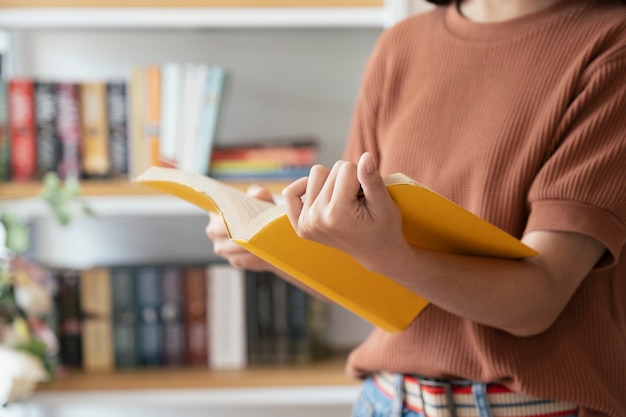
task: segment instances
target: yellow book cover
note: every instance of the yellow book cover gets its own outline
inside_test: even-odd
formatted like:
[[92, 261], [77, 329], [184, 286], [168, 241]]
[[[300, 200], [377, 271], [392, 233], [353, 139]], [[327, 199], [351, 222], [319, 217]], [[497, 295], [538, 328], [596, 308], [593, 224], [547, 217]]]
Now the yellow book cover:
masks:
[[[251, 198], [244, 192], [212, 178], [171, 168], [151, 167], [134, 180], [139, 183], [178, 197], [206, 210], [219, 213], [224, 221], [232, 240], [330, 299], [377, 326], [391, 332], [404, 330], [429, 303], [426, 299], [398, 284], [389, 278], [367, 270], [350, 256], [338, 250], [297, 236], [287, 218], [284, 205], [276, 205]], [[431, 250], [468, 255], [500, 257], [516, 259], [534, 256], [536, 252], [511, 235], [420, 184], [403, 174], [397, 173], [384, 178], [388, 191], [402, 212], [405, 235], [412, 245]]]
[[106, 86], [104, 82], [87, 82], [81, 84], [80, 93], [82, 128], [82, 161], [84, 174], [89, 177], [100, 177], [105, 176], [109, 173], [110, 165], [106, 102]]

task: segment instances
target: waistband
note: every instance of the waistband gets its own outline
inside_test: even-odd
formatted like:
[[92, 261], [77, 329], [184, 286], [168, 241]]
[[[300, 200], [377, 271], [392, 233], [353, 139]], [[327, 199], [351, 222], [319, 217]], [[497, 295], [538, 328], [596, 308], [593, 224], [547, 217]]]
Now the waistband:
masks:
[[[486, 413], [495, 417], [560, 417], [577, 415], [577, 406], [573, 404], [548, 400], [542, 400], [511, 391], [503, 385], [495, 383], [485, 384], [474, 383], [470, 381], [456, 381], [446, 382], [422, 378], [410, 375], [403, 375], [404, 405], [414, 411], [424, 414], [428, 417], [481, 417]], [[375, 374], [371, 377], [378, 389], [391, 399], [395, 397], [394, 380], [395, 374], [381, 372]]]

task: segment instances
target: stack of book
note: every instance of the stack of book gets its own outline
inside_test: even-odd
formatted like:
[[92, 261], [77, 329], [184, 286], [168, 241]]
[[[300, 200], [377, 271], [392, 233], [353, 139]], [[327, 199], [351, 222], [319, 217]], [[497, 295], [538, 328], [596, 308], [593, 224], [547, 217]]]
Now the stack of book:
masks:
[[213, 263], [208, 265], [147, 265], [99, 267], [86, 270], [62, 270], [54, 272], [58, 287], [56, 309], [52, 322], [57, 329], [60, 342], [59, 362], [64, 366], [81, 369], [87, 372], [108, 372], [116, 369], [140, 367], [200, 366], [212, 369], [239, 369], [255, 365], [268, 365], [309, 363], [325, 355], [328, 349], [325, 334], [328, 323], [327, 304], [310, 296], [273, 274], [240, 270], [223, 263]]
[[265, 180], [292, 180], [308, 175], [311, 167], [317, 162], [317, 143], [313, 140], [301, 139], [261, 142], [260, 143], [231, 146], [215, 147], [212, 152], [209, 175], [213, 178], [232, 181]]

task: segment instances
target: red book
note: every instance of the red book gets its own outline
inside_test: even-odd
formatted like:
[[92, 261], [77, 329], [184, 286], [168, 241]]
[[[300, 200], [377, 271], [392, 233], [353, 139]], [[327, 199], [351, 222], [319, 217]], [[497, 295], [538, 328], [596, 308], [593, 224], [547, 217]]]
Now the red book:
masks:
[[36, 147], [36, 132], [34, 108], [34, 84], [32, 79], [26, 78], [14, 78], [9, 81], [9, 119], [10, 143], [11, 179], [15, 181], [20, 181], [35, 179], [37, 162]]
[[185, 355], [185, 362], [190, 365], [199, 365], [208, 366], [208, 331], [207, 308], [207, 274], [205, 266], [188, 266], [183, 268], [183, 282], [184, 304], [183, 318], [186, 332]]

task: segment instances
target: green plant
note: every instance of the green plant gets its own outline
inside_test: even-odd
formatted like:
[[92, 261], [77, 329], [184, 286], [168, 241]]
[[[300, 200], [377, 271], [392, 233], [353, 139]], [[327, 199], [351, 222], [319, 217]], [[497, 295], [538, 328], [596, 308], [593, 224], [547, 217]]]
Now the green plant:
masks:
[[[58, 345], [55, 335], [46, 322], [46, 316], [50, 313], [53, 303], [53, 284], [49, 272], [22, 255], [30, 248], [28, 228], [24, 220], [10, 211], [5, 210], [0, 213], [0, 348], [4, 358], [13, 370], [14, 376], [6, 372], [1, 376], [5, 379], [0, 382], [0, 405], [21, 398], [31, 390], [34, 384], [44, 379], [50, 379], [53, 373]], [[47, 173], [43, 180], [43, 189], [40, 196], [50, 209], [53, 216], [63, 226], [70, 224], [76, 210], [81, 210], [90, 215], [94, 214], [81, 196], [78, 180], [72, 176], [62, 182], [55, 173]], [[19, 363], [32, 368], [30, 376], [20, 374]], [[14, 357], [9, 357], [11, 350], [25, 355]], [[41, 370], [45, 370], [46, 378], [42, 378]], [[1, 392], [4, 385], [6, 392]]]

